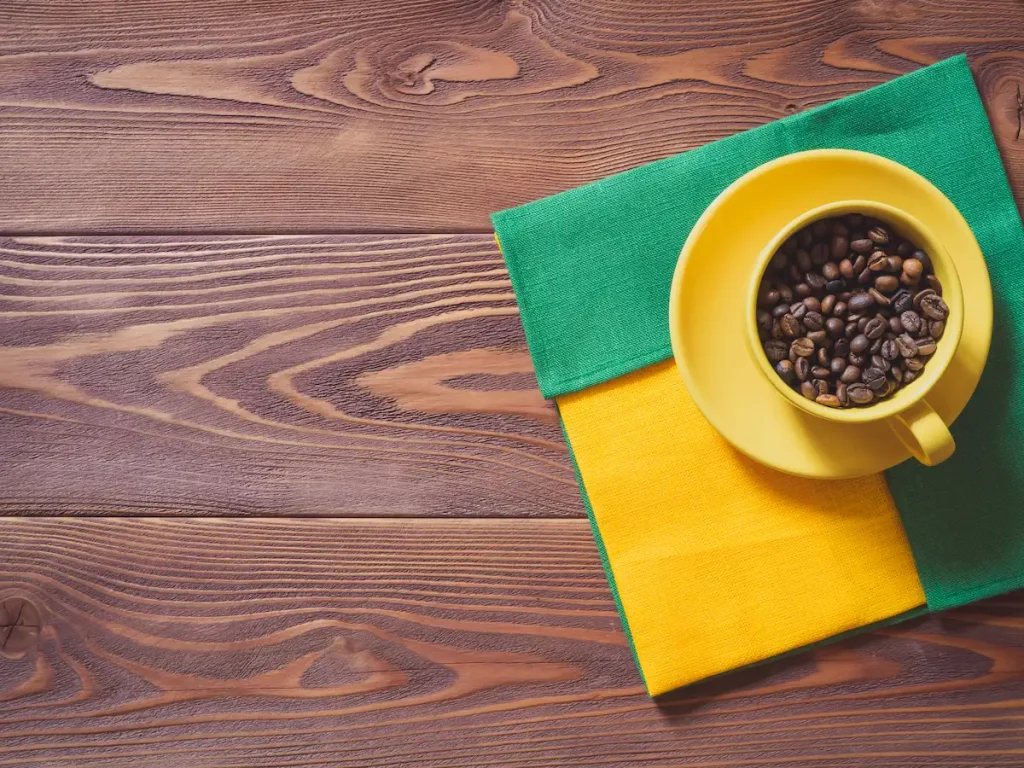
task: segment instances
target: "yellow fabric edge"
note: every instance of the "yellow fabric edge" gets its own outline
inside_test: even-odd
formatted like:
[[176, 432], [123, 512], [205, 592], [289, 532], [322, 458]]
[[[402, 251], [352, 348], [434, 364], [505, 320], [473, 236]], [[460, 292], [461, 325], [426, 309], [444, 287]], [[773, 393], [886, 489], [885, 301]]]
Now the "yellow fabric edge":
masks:
[[654, 695], [902, 614], [926, 603], [899, 515], [881, 475], [846, 481], [809, 480], [785, 475], [757, 464], [728, 445], [698, 411], [670, 360], [556, 400], [604, 546], [648, 691]]

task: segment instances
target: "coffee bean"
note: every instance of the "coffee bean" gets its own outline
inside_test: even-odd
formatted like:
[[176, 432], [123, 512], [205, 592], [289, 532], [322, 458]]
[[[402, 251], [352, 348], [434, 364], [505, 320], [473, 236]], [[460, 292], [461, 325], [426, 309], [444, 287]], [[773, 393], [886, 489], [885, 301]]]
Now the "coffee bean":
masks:
[[823, 292], [825, 287], [826, 281], [821, 275], [815, 272], [808, 272], [805, 278], [805, 282], [810, 288], [812, 292], [817, 293]]
[[866, 254], [872, 251], [874, 247], [874, 242], [867, 238], [863, 239], [852, 240], [849, 244], [850, 250], [859, 254]]
[[836, 396], [839, 401], [840, 407], [846, 407], [849, 405], [848, 388], [846, 384], [840, 383], [836, 385]]
[[922, 262], [917, 259], [912, 257], [905, 260], [902, 267], [903, 274], [907, 276], [908, 281], [915, 285], [921, 279], [924, 269]]
[[769, 361], [774, 365], [787, 357], [789, 346], [786, 342], [776, 339], [772, 339], [765, 342], [763, 346], [766, 355]]
[[806, 227], [798, 233], [798, 241], [800, 246], [808, 249], [813, 241], [813, 233], [811, 227]]
[[849, 341], [844, 338], [840, 338], [835, 341], [833, 348], [834, 354], [840, 357], [846, 357], [849, 353]]
[[840, 399], [835, 395], [827, 394], [823, 394], [817, 396], [815, 401], [819, 404], [828, 407], [839, 408], [841, 405]]
[[893, 275], [884, 275], [876, 278], [874, 284], [875, 289], [884, 294], [893, 294], [899, 287], [899, 279]]
[[815, 345], [825, 347], [830, 343], [827, 334], [824, 330], [819, 330], [815, 331], [811, 331], [806, 334], [806, 338], [812, 341]]
[[859, 274], [866, 268], [867, 264], [867, 260], [865, 255], [861, 254], [855, 257], [853, 264], [853, 269], [855, 274]]
[[826, 395], [830, 393], [830, 386], [827, 381], [819, 379], [813, 382], [818, 395]]
[[919, 291], [913, 295], [913, 307], [918, 310], [922, 301], [930, 296], [937, 295], [937, 293], [932, 289], [926, 288]]
[[852, 295], [847, 305], [850, 311], [856, 313], [862, 312], [874, 305], [875, 299], [866, 292], [859, 292]]
[[801, 297], [805, 297], [810, 296], [811, 290], [807, 283], [801, 282], [794, 286], [794, 292], [796, 296]]
[[911, 254], [914, 249], [912, 244], [908, 241], [903, 241], [898, 244], [897, 250], [897, 254], [905, 258]]
[[861, 368], [865, 367], [869, 360], [868, 354], [859, 354], [851, 352], [847, 357], [849, 363], [858, 367]]
[[847, 225], [854, 228], [862, 226], [865, 217], [861, 214], [853, 213], [845, 216], [844, 220]]
[[780, 321], [780, 325], [783, 335], [788, 338], [794, 338], [803, 335], [803, 328], [800, 321], [796, 317], [791, 314], [785, 314]]
[[887, 322], [879, 317], [876, 317], [868, 320], [863, 331], [867, 338], [872, 340], [879, 339], [884, 333], [888, 327]]
[[831, 230], [831, 222], [825, 218], [812, 223], [811, 227], [814, 237], [821, 239], [827, 236]]
[[872, 402], [874, 395], [870, 388], [863, 384], [858, 383], [848, 385], [848, 396], [851, 402], [860, 405], [864, 405]]
[[789, 265], [789, 257], [787, 253], [780, 249], [773, 256], [770, 262], [770, 267], [779, 270], [783, 270]]
[[905, 289], [900, 289], [892, 296], [891, 305], [896, 313], [901, 313], [913, 307], [913, 294], [909, 291]]
[[890, 238], [888, 230], [880, 226], [874, 226], [869, 229], [867, 233], [868, 238], [874, 243], [883, 245], [888, 243]]
[[937, 340], [941, 338], [944, 332], [945, 324], [943, 321], [933, 321], [929, 323], [929, 334], [932, 338]]
[[916, 373], [921, 371], [924, 367], [925, 361], [917, 357], [906, 359], [906, 367], [908, 371]]
[[896, 341], [892, 340], [885, 340], [882, 345], [880, 352], [880, 355], [885, 359], [889, 361], [895, 360], [900, 354]]
[[822, 265], [821, 272], [827, 281], [832, 281], [838, 279], [841, 274], [838, 265], [834, 262], [830, 261]]
[[800, 381], [805, 381], [809, 379], [811, 365], [809, 359], [804, 357], [797, 357], [796, 362], [793, 363], [795, 374]]
[[830, 317], [826, 322], [826, 331], [831, 338], [836, 339], [842, 336], [845, 329], [843, 321], [838, 318]]
[[815, 379], [822, 379], [820, 380], [828, 379], [830, 375], [830, 369], [820, 366], [814, 366], [811, 370], [811, 376]]
[[790, 349], [793, 353], [795, 355], [799, 357], [809, 357], [814, 354], [815, 346], [813, 341], [809, 338], [805, 337], [801, 337], [792, 342]]
[[831, 313], [837, 301], [835, 295], [828, 295], [822, 299], [820, 303], [820, 312], [825, 315], [827, 315]]
[[797, 381], [794, 365], [791, 361], [785, 359], [780, 361], [775, 365], [775, 369], [778, 374], [787, 384], [792, 385]]
[[844, 301], [840, 299], [836, 303], [833, 309], [832, 314], [836, 317], [842, 318], [846, 313], [848, 308], [848, 304]]
[[897, 335], [904, 332], [904, 329], [900, 320], [899, 316], [893, 316], [889, 318], [889, 327], [891, 332]]
[[886, 271], [888, 268], [888, 256], [884, 251], [876, 250], [871, 255], [868, 260], [867, 267], [870, 271], [878, 273]]
[[874, 340], [868, 350], [868, 355], [875, 355], [880, 353], [881, 347], [884, 342], [885, 341], [881, 338]]
[[890, 299], [884, 294], [874, 287], [870, 287], [867, 292], [875, 301], [880, 306], [885, 307], [890, 304]]
[[861, 378], [863, 382], [869, 386], [872, 391], [876, 394], [884, 390], [886, 379], [884, 372], [876, 368], [871, 367], [863, 371]]
[[949, 313], [949, 308], [943, 299], [937, 293], [933, 293], [920, 301], [920, 309], [923, 315], [930, 320], [939, 321], [944, 321]]
[[850, 344], [851, 352], [858, 354], [864, 353], [870, 345], [870, 341], [867, 336], [862, 333], [852, 339]]
[[808, 297], [803, 300], [803, 303], [808, 311], [813, 312], [821, 312], [821, 305], [819, 299], [815, 297]]
[[891, 369], [890, 374], [897, 383], [904, 381], [904, 377], [905, 375], [903, 369], [894, 365]]
[[849, 385], [860, 380], [861, 374], [861, 369], [854, 365], [847, 365], [840, 375], [840, 381]]
[[799, 320], [803, 318], [807, 312], [807, 308], [805, 304], [801, 301], [790, 305], [790, 313]]
[[806, 399], [815, 400], [817, 396], [817, 390], [813, 383], [809, 381], [803, 381], [800, 386], [800, 392]]
[[890, 255], [888, 258], [888, 271], [896, 276], [902, 271], [903, 259], [897, 255]]
[[909, 334], [904, 333], [897, 337], [896, 344], [900, 354], [903, 358], [908, 359], [912, 358], [918, 354], [917, 344]]
[[887, 373], [891, 368], [891, 362], [880, 354], [874, 354], [871, 358], [871, 366]]
[[794, 297], [792, 289], [787, 285], [783, 284], [778, 286], [778, 290], [782, 301], [787, 305], [792, 303]]
[[829, 368], [832, 375], [836, 377], [840, 376], [845, 370], [847, 366], [847, 361], [841, 357], [835, 357], [830, 360]]
[[932, 355], [936, 351], [937, 347], [936, 343], [931, 338], [925, 339], [927, 340], [917, 342], [918, 350], [918, 355], [926, 357]]
[[911, 279], [905, 271], [900, 274], [900, 284], [906, 287], [911, 288], [916, 286], [918, 281], [915, 281], [912, 277]]
[[865, 268], [862, 272], [860, 272], [857, 278], [857, 283], [862, 286], [867, 286], [872, 282], [873, 278], [873, 274], [869, 268]]
[[828, 281], [825, 285], [825, 290], [827, 294], [832, 295], [837, 294], [843, 289], [844, 285], [842, 280], [837, 279], [837, 280]]
[[830, 355], [827, 349], [823, 347], [819, 347], [817, 351], [817, 356], [818, 364], [824, 367], [828, 367], [830, 363]]
[[770, 331], [772, 326], [772, 316], [769, 312], [762, 310], [758, 310], [756, 314], [756, 319], [759, 332], [763, 335], [767, 335]]
[[938, 278], [934, 274], [929, 274], [925, 279], [926, 283], [930, 289], [934, 290], [937, 295], [942, 296], [942, 285]]
[[843, 258], [838, 265], [841, 276], [846, 279], [853, 279], [857, 273], [854, 270], [852, 262], [847, 258]]
[[905, 331], [912, 334], [918, 332], [922, 325], [922, 321], [919, 315], [912, 310], [907, 310], [900, 315], [900, 321]]
[[811, 270], [813, 265], [811, 257], [808, 251], [801, 249], [796, 253], [795, 260], [795, 264], [802, 274]]
[[790, 314], [789, 307], [785, 304], [780, 304], [775, 307], [771, 314], [773, 318], [781, 320], [786, 314]]
[[814, 244], [810, 252], [812, 264], [819, 266], [823, 265], [828, 259], [829, 254], [828, 247], [825, 243], [821, 242]]
[[908, 385], [914, 381], [918, 376], [917, 372], [912, 371], [908, 371], [903, 377], [903, 384], [904, 386]]

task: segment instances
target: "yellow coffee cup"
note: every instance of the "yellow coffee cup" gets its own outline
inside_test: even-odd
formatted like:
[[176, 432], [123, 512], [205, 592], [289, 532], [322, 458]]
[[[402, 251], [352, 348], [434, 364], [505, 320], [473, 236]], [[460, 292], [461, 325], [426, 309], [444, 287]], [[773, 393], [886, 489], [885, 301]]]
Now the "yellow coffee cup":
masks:
[[[749, 349], [758, 367], [779, 393], [796, 407], [818, 418], [834, 422], [853, 424], [872, 422], [887, 424], [913, 456], [926, 465], [935, 465], [952, 456], [955, 444], [949, 429], [927, 400], [928, 393], [944, 374], [953, 359], [960, 341], [963, 325], [963, 298], [961, 284], [952, 260], [932, 231], [919, 220], [906, 212], [890, 205], [866, 200], [843, 200], [820, 206], [804, 213], [782, 228], [762, 251], [750, 280], [747, 303]], [[899, 235], [915, 244], [929, 255], [936, 275], [942, 285], [942, 296], [949, 308], [945, 330], [934, 353], [916, 379], [884, 400], [859, 408], [831, 408], [807, 399], [786, 385], [774, 370], [764, 352], [758, 333], [756, 318], [757, 298], [762, 276], [773, 256], [785, 240], [807, 224], [823, 218], [843, 216], [852, 213], [861, 213], [881, 220]]]

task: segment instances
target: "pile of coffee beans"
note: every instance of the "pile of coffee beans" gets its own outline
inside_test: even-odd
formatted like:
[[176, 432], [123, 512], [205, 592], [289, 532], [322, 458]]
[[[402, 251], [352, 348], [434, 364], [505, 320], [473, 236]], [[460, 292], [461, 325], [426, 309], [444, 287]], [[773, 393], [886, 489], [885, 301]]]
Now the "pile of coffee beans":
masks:
[[816, 221], [787, 239], [774, 255], [762, 279], [757, 299], [756, 322], [765, 354], [783, 381], [803, 396], [825, 406], [839, 408], [866, 406], [880, 401], [918, 378], [943, 335], [949, 311], [928, 255], [911, 242], [897, 236], [889, 225], [859, 213]]

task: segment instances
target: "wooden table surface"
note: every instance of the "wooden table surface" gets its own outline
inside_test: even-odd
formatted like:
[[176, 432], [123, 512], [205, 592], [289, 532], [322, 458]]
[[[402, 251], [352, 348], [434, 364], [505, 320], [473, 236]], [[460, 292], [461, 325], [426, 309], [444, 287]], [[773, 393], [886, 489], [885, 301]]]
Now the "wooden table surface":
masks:
[[302, 0], [7, 0], [0, 4], [0, 652], [0, 766], [775, 766], [1024, 766], [1024, 593], [1011, 594], [695, 686], [656, 704], [645, 696], [622, 634], [552, 409], [536, 390], [510, 284], [489, 231], [488, 213], [690, 148], [862, 89], [953, 54], [967, 52], [1018, 200], [1024, 200], [1024, 141], [1019, 140], [1024, 72], [1024, 4], [1019, 0], [697, 0], [400, 0], [384, 3]]

